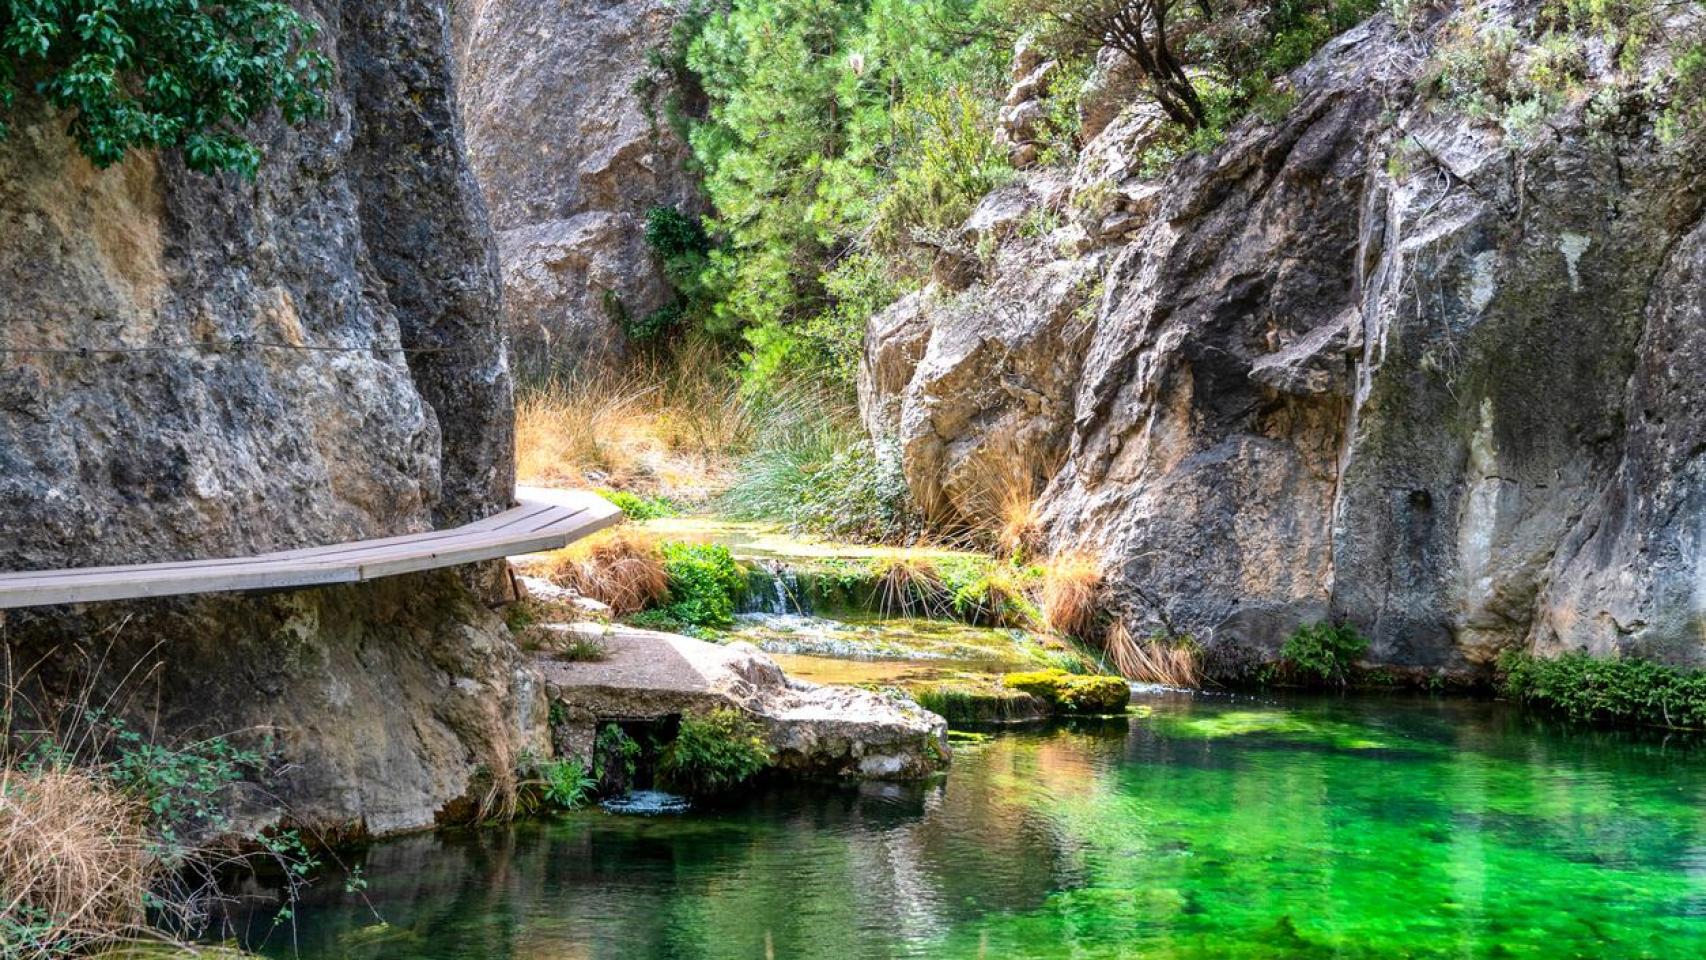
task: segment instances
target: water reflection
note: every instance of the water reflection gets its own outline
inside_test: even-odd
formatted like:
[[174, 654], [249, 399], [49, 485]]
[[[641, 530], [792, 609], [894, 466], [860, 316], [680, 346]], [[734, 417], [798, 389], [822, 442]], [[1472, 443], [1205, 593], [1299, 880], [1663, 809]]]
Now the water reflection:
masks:
[[1153, 957], [1685, 957], [1706, 953], [1706, 752], [1682, 740], [1557, 729], [1490, 704], [1419, 700], [1234, 700], [1165, 696], [1147, 718], [1004, 735], [960, 750], [950, 777], [935, 786], [767, 791], [741, 807], [650, 819], [593, 812], [506, 829], [455, 832], [376, 845], [361, 856], [371, 908], [332, 877], [320, 882], [294, 928], [259, 944], [268, 955], [316, 958], [646, 958]]

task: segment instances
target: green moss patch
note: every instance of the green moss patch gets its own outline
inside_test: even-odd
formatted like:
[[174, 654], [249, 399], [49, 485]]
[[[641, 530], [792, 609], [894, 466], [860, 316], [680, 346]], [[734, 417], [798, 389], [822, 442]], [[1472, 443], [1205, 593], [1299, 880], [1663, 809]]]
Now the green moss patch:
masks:
[[1021, 691], [1051, 704], [1057, 712], [1065, 714], [1097, 714], [1123, 712], [1130, 699], [1130, 687], [1122, 678], [1108, 676], [1072, 674], [1061, 670], [1050, 670], [1011, 674], [1003, 679], [1008, 688]]

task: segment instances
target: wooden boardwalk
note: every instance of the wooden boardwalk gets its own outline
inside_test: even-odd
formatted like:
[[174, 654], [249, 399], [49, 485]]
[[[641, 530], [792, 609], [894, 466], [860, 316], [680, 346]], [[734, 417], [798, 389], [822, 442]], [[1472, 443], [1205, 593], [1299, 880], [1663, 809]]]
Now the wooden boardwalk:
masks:
[[131, 565], [20, 572], [0, 574], [0, 609], [231, 591], [306, 587], [353, 582], [558, 548], [621, 520], [620, 509], [592, 492], [519, 488], [517, 507], [457, 528], [244, 557]]

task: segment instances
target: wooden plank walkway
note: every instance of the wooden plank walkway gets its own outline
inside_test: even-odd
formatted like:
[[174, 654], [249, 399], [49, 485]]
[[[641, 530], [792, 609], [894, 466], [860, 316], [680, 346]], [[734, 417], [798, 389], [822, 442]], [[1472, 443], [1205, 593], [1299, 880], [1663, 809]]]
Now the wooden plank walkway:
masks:
[[244, 590], [294, 588], [353, 582], [558, 548], [618, 522], [622, 513], [612, 503], [589, 491], [518, 488], [519, 506], [458, 528], [242, 557], [131, 565], [20, 572], [0, 574], [0, 609]]

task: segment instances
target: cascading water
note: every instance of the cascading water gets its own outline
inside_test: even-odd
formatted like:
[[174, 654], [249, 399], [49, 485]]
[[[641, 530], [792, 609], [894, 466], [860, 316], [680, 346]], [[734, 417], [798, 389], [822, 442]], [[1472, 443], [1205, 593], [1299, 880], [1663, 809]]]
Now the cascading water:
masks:
[[742, 603], [740, 613], [804, 616], [808, 612], [797, 574], [784, 562], [777, 560], [761, 560], [754, 564], [749, 582], [751, 586]]

